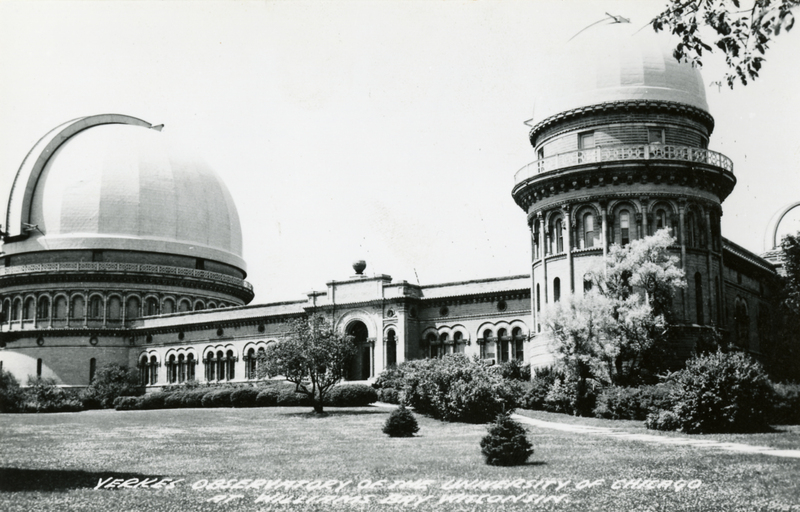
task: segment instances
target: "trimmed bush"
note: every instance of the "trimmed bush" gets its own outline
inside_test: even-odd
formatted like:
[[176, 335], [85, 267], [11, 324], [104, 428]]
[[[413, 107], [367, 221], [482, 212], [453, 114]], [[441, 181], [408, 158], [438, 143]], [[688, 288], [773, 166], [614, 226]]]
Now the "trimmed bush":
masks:
[[651, 413], [672, 409], [671, 390], [667, 385], [654, 385], [631, 388], [612, 386], [604, 389], [599, 393], [594, 410], [594, 415], [599, 418], [613, 419], [644, 420]]
[[143, 396], [140, 403], [140, 408], [144, 410], [163, 409], [165, 406], [165, 401], [169, 394], [164, 392], [158, 392], [148, 393]]
[[204, 396], [208, 393], [213, 389], [207, 388], [205, 389], [195, 389], [191, 391], [188, 391], [182, 394], [182, 399], [181, 408], [199, 408], [203, 407], [202, 401]]
[[773, 384], [774, 396], [774, 401], [770, 416], [770, 423], [777, 425], [795, 425], [800, 424], [800, 384]]
[[209, 408], [232, 407], [231, 399], [231, 395], [234, 390], [230, 388], [224, 388], [208, 391], [203, 397], [201, 401], [203, 407]]
[[384, 388], [379, 390], [379, 401], [386, 403], [393, 404], [400, 404], [401, 400], [400, 393], [396, 389], [390, 388]]
[[172, 392], [165, 397], [164, 402], [164, 407], [169, 409], [170, 408], [182, 408], [183, 404], [184, 393], [180, 392]]
[[558, 377], [564, 377], [552, 367], [545, 367], [537, 369], [530, 382], [522, 385], [522, 394], [520, 400], [520, 407], [533, 410], [545, 410], [546, 399], [549, 392]]
[[277, 406], [288, 407], [311, 406], [312, 402], [311, 398], [307, 395], [295, 391], [295, 384], [286, 384], [276, 386], [278, 390], [277, 401]]
[[258, 394], [256, 400], [256, 407], [274, 407], [278, 405], [278, 400], [279, 390], [276, 385], [262, 390]]
[[507, 414], [502, 414], [497, 417], [496, 421], [488, 426], [488, 433], [480, 442], [481, 450], [487, 464], [499, 466], [508, 466], [524, 464], [534, 451], [531, 444], [527, 438], [527, 433], [524, 427], [514, 420]]
[[416, 419], [412, 413], [406, 409], [404, 405], [400, 405], [400, 407], [394, 410], [387, 419], [382, 429], [383, 432], [391, 437], [411, 437], [420, 430]]
[[251, 387], [241, 388], [234, 390], [231, 394], [230, 402], [233, 407], [257, 407], [257, 398], [259, 394], [259, 390]]
[[335, 407], [355, 407], [366, 406], [375, 402], [378, 400], [378, 393], [373, 387], [363, 384], [342, 384], [331, 387], [326, 397], [325, 404]]
[[403, 363], [399, 366], [391, 366], [380, 373], [376, 378], [375, 382], [372, 384], [374, 388], [383, 389], [390, 388], [398, 390], [402, 389], [405, 379], [403, 368]]
[[671, 431], [680, 428], [680, 422], [677, 416], [673, 411], [666, 410], [656, 412], [652, 412], [646, 417], [645, 424], [646, 428], [653, 430]]
[[524, 364], [516, 360], [511, 360], [500, 365], [500, 372], [502, 377], [507, 380], [513, 380], [527, 382], [531, 380], [531, 369], [529, 364]]
[[761, 365], [743, 353], [728, 353], [718, 352], [716, 353], [690, 359], [684, 369], [670, 375], [669, 382], [675, 386], [670, 397], [674, 400], [675, 405], [673, 410], [678, 418], [681, 430], [688, 433], [712, 433], [753, 432], [766, 430], [773, 390]]
[[115, 400], [114, 407], [117, 410], [133, 410], [140, 409], [143, 401], [145, 397], [119, 397]]
[[7, 413], [19, 411], [22, 405], [24, 396], [17, 380], [10, 372], [4, 371], [0, 371], [0, 413]]
[[446, 356], [440, 359], [427, 359], [410, 361], [401, 365], [405, 376], [404, 401], [418, 412], [447, 421], [459, 421], [475, 423], [485, 423], [505, 411], [509, 412], [516, 407], [519, 388], [504, 379], [477, 358], [470, 359], [460, 354]]

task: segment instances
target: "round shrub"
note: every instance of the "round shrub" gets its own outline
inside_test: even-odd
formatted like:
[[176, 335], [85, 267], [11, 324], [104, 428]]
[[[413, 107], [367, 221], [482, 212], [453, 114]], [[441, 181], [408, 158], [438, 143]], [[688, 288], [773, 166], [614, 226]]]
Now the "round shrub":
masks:
[[777, 425], [795, 425], [800, 424], [800, 384], [774, 384], [774, 402], [771, 413], [770, 423]]
[[23, 400], [23, 392], [13, 374], [7, 371], [0, 371], [0, 413], [16, 412], [21, 408]]
[[500, 414], [493, 424], [488, 425], [488, 434], [482, 438], [480, 445], [487, 464], [499, 466], [523, 465], [534, 451], [531, 444], [527, 438], [525, 428], [506, 414]]
[[168, 394], [164, 401], [164, 408], [179, 408], [183, 406], [184, 393], [178, 392], [174, 392]]
[[273, 407], [278, 405], [278, 399], [279, 391], [276, 386], [271, 386], [260, 391], [257, 396], [256, 401], [256, 407]]
[[231, 394], [231, 403], [233, 407], [256, 407], [257, 403], [257, 398], [259, 394], [259, 390], [251, 387], [235, 389]]
[[667, 410], [663, 410], [665, 411], [653, 412], [648, 415], [645, 421], [646, 428], [653, 430], [671, 431], [680, 428], [680, 423], [677, 416], [674, 412]]
[[387, 419], [382, 429], [383, 432], [391, 437], [411, 437], [420, 430], [416, 419], [412, 413], [406, 409], [404, 405], [400, 405], [400, 407], [394, 410]]
[[234, 390], [227, 388], [217, 389], [206, 393], [201, 400], [202, 406], [206, 408], [210, 408], [231, 407], [231, 395]]
[[285, 384], [277, 386], [278, 390], [276, 406], [287, 407], [312, 406], [312, 399], [306, 394], [295, 392], [295, 384]]
[[363, 384], [342, 384], [333, 387], [329, 390], [326, 399], [326, 404], [335, 407], [355, 407], [366, 406], [377, 401], [378, 397], [378, 393], [373, 387]]
[[379, 401], [386, 403], [393, 404], [400, 404], [400, 396], [399, 392], [395, 389], [391, 388], [384, 388], [379, 390]]
[[165, 401], [169, 394], [164, 392], [155, 392], [151, 393], [148, 393], [143, 396], [140, 404], [140, 408], [146, 410], [159, 409], [163, 409], [165, 406]]
[[109, 364], [98, 368], [90, 385], [82, 391], [80, 397], [86, 408], [109, 408], [113, 406], [114, 399], [120, 396], [138, 396], [144, 394], [145, 390], [139, 383], [138, 373], [136, 369], [129, 368], [125, 365]]
[[212, 390], [206, 389], [197, 389], [183, 393], [182, 394], [182, 399], [181, 408], [199, 408], [203, 407], [202, 400], [205, 395]]
[[674, 387], [671, 397], [675, 404], [674, 411], [679, 421], [681, 430], [688, 433], [707, 433], [718, 432], [722, 433], [763, 431], [767, 426], [767, 415], [769, 411], [772, 397], [772, 387], [761, 365], [743, 353], [728, 353], [718, 352], [690, 359], [685, 368], [671, 375], [669, 381]]

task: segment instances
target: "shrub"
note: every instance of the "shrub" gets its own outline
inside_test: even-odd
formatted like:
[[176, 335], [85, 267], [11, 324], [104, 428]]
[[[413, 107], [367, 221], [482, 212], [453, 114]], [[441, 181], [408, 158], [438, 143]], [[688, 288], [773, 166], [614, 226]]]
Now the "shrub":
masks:
[[257, 398], [260, 390], [250, 387], [236, 389], [232, 392], [230, 400], [233, 407], [257, 407]]
[[74, 412], [82, 410], [82, 403], [75, 397], [70, 395], [61, 388], [56, 385], [56, 381], [51, 378], [29, 377], [28, 382], [28, 387], [24, 392], [24, 399], [23, 412], [41, 412], [45, 413], [54, 412]]
[[86, 408], [109, 408], [113, 406], [114, 399], [120, 396], [138, 396], [144, 394], [144, 389], [138, 383], [138, 376], [136, 370], [130, 369], [124, 365], [111, 364], [100, 367], [97, 371], [89, 387], [82, 391], [80, 397]]
[[604, 389], [599, 393], [594, 410], [595, 416], [599, 418], [615, 419], [644, 420], [651, 413], [672, 409], [672, 402], [670, 398], [671, 390], [667, 385], [652, 385], [633, 388], [612, 386]]
[[401, 365], [404, 372], [404, 401], [415, 408], [417, 412], [447, 421], [460, 421], [476, 423], [487, 422], [505, 410], [510, 412], [517, 405], [516, 400], [519, 390], [476, 358], [471, 359], [459, 354], [446, 356], [441, 359], [429, 359], [410, 361]]
[[143, 401], [145, 397], [118, 397], [115, 401], [114, 405], [116, 410], [131, 410], [140, 409]]
[[355, 407], [366, 406], [375, 402], [378, 400], [378, 393], [373, 387], [363, 384], [342, 384], [331, 387], [326, 397], [326, 404], [335, 407]]
[[548, 393], [558, 377], [564, 376], [551, 367], [545, 367], [536, 370], [529, 383], [524, 384], [521, 389], [523, 393], [520, 399], [520, 406], [527, 409], [536, 410], [545, 410], [545, 404]]
[[0, 413], [16, 412], [20, 410], [24, 397], [23, 393], [16, 378], [10, 372], [4, 371], [0, 371]]
[[501, 376], [507, 380], [514, 380], [526, 382], [531, 381], [531, 369], [529, 364], [524, 364], [517, 360], [510, 360], [510, 361], [503, 363], [500, 367]]
[[158, 392], [147, 393], [141, 397], [140, 408], [144, 410], [163, 409], [165, 406], [165, 401], [169, 394], [165, 392], [158, 391]]
[[183, 403], [184, 393], [180, 392], [172, 392], [167, 395], [164, 400], [164, 408], [179, 408], [183, 407]]
[[403, 387], [405, 380], [403, 368], [404, 364], [399, 366], [390, 366], [380, 373], [376, 378], [372, 386], [379, 389], [383, 389], [390, 388], [399, 390]]
[[506, 414], [502, 414], [497, 417], [496, 421], [488, 426], [488, 434], [482, 438], [480, 445], [487, 464], [501, 466], [523, 465], [534, 451], [531, 444], [527, 438], [525, 428]]
[[652, 412], [646, 417], [645, 424], [646, 428], [653, 430], [664, 430], [662, 431], [677, 430], [680, 426], [680, 420], [674, 412], [667, 410], [661, 410], [663, 411]]
[[261, 407], [273, 407], [278, 405], [278, 400], [279, 390], [276, 385], [262, 390], [258, 394], [256, 400], [256, 406]]
[[202, 401], [204, 396], [213, 390], [207, 388], [205, 389], [196, 389], [182, 393], [182, 399], [181, 408], [199, 408], [203, 407]]
[[764, 430], [767, 426], [767, 415], [771, 404], [772, 389], [766, 374], [761, 366], [744, 353], [728, 353], [718, 352], [716, 353], [690, 359], [684, 369], [670, 375], [669, 380], [674, 386], [671, 396], [675, 403], [674, 411], [680, 423], [681, 430], [688, 433], [733, 432], [750, 432]]
[[392, 388], [383, 388], [379, 390], [379, 401], [386, 403], [393, 404], [400, 404], [401, 400], [400, 393], [396, 389]]
[[567, 382], [565, 378], [557, 377], [548, 390], [544, 400], [543, 409], [549, 412], [563, 413], [572, 414], [575, 409], [575, 405], [577, 397], [575, 390], [576, 383]]
[[203, 397], [201, 401], [203, 407], [208, 408], [232, 407], [231, 399], [231, 395], [234, 390], [230, 388], [224, 388], [208, 391]]
[[383, 432], [391, 437], [411, 437], [420, 430], [416, 419], [412, 413], [406, 409], [404, 405], [400, 405], [400, 407], [394, 410], [387, 419], [382, 429]]
[[310, 406], [312, 405], [312, 399], [307, 395], [295, 391], [295, 385], [286, 383], [276, 386], [278, 392], [276, 406], [287, 407]]
[[773, 384], [774, 396], [774, 401], [770, 416], [770, 423], [784, 425], [791, 424], [793, 425], [800, 424], [800, 384]]

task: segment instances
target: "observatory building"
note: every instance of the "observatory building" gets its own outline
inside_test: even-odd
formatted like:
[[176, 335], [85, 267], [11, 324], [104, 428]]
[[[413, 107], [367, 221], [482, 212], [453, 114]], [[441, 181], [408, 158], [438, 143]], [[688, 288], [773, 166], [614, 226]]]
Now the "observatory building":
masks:
[[757, 355], [770, 335], [770, 285], [776, 275], [774, 264], [721, 237], [722, 205], [736, 183], [732, 161], [708, 147], [714, 126], [698, 70], [673, 60], [668, 38], [611, 19], [579, 34], [563, 49], [569, 56], [549, 80], [550, 87], [537, 91], [529, 136], [536, 160], [516, 172], [512, 196], [525, 213], [531, 230], [531, 274], [421, 286], [382, 275], [364, 276], [364, 262], [355, 262], [352, 277], [335, 280], [297, 300], [255, 306], [242, 253], [242, 234], [235, 203], [220, 177], [200, 159], [166, 141], [161, 127], [130, 116], [107, 114], [76, 119], [54, 128], [33, 146], [17, 172], [8, 198], [0, 279], [0, 368], [10, 371], [24, 384], [29, 376], [51, 377], [64, 386], [86, 386], [100, 366], [115, 362], [138, 368], [142, 383], [152, 388], [192, 380], [203, 382], [241, 382], [256, 379], [258, 353], [286, 336], [289, 320], [313, 314], [324, 314], [339, 331], [352, 335], [359, 351], [349, 370], [350, 380], [369, 380], [393, 363], [460, 352], [496, 362], [519, 360], [539, 366], [553, 362], [539, 316], [547, 305], [588, 289], [583, 275], [615, 244], [624, 245], [666, 227], [678, 238], [673, 249], [690, 284], [673, 302], [679, 324], [675, 342], [685, 355], [711, 327], [720, 328], [733, 342]]

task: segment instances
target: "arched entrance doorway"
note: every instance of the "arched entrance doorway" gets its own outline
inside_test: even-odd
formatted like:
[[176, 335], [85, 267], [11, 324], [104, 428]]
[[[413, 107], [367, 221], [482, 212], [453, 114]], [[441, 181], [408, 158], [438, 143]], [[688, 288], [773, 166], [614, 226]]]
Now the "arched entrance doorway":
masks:
[[366, 380], [370, 378], [371, 374], [371, 352], [372, 348], [368, 341], [368, 330], [365, 324], [360, 321], [353, 321], [346, 327], [346, 334], [353, 337], [353, 342], [357, 348], [356, 355], [350, 364], [347, 374], [347, 380]]

